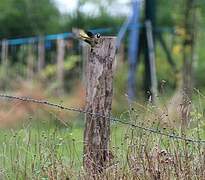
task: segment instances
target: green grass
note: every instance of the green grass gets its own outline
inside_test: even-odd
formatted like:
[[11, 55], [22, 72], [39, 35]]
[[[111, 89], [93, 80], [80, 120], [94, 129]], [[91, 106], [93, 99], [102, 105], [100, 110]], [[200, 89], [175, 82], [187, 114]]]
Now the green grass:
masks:
[[[5, 179], [32, 179], [45, 178], [49, 179], [49, 173], [51, 173], [51, 176], [57, 177], [69, 177], [73, 173], [82, 170], [83, 144], [83, 127], [62, 127], [55, 123], [46, 123], [48, 124], [38, 122], [40, 123], [25, 123], [24, 127], [19, 127], [16, 129], [0, 129], [0, 171]], [[113, 126], [113, 131], [112, 135], [115, 140], [115, 145], [122, 141], [123, 135], [123, 128], [119, 126]], [[65, 169], [70, 169], [74, 172], [71, 173]]]
[[[85, 179], [85, 173], [83, 167], [83, 136], [84, 126], [83, 115], [77, 115], [72, 116], [65, 114], [64, 118], [70, 117], [66, 126], [58, 121], [58, 112], [51, 109], [47, 109], [39, 108], [29, 115], [24, 123], [12, 129], [0, 129], [0, 179], [64, 179], [68, 178], [73, 179]], [[205, 157], [204, 148], [205, 150], [205, 144], [188, 142], [166, 137], [159, 134], [152, 133], [136, 128], [118, 123], [112, 122], [111, 127], [111, 138], [110, 149], [114, 156], [108, 168], [100, 179], [181, 179], [187, 179], [194, 178], [203, 179], [205, 171], [205, 165], [204, 161]], [[123, 102], [122, 98], [119, 102], [115, 100], [115, 107], [114, 112], [121, 120], [149, 128], [160, 129], [166, 133], [174, 132], [180, 136], [180, 121], [169, 117], [174, 125], [165, 124], [162, 115], [166, 115], [166, 107], [161, 115], [158, 111], [166, 105], [167, 97], [159, 98], [160, 105], [159, 107], [148, 104], [133, 103], [126, 111], [121, 111], [122, 107], [118, 108]], [[191, 121], [185, 136], [195, 139], [205, 139], [204, 96], [200, 93], [194, 94], [193, 107], [191, 111]]]
[[[60, 126], [59, 124], [54, 121], [35, 122], [24, 123], [24, 125], [15, 129], [0, 129], [0, 171], [3, 179], [65, 179], [69, 177], [71, 179], [77, 179], [78, 176], [82, 178], [84, 173], [82, 166], [83, 148], [83, 120], [78, 120], [73, 126], [67, 127]], [[155, 177], [159, 172], [161, 173], [160, 177], [162, 178], [169, 175], [170, 178], [177, 177], [197, 177], [197, 175], [203, 175], [203, 170], [204, 166], [203, 162], [204, 154], [204, 145], [185, 142], [186, 141], [173, 140], [160, 135], [147, 132], [117, 123], [112, 123], [111, 134], [111, 143], [110, 148], [114, 155], [114, 158], [112, 164], [115, 164], [107, 172], [106, 177], [110, 177], [107, 179], [113, 179], [112, 171], [119, 180], [121, 177], [128, 178], [141, 177], [142, 179], [146, 179], [150, 177]], [[135, 120], [139, 121], [140, 116], [134, 118], [129, 111], [130, 116], [129, 118], [133, 124]], [[157, 128], [157, 126], [151, 123], [147, 123], [142, 126]], [[178, 172], [176, 172], [180, 165], [181, 167]], [[162, 170], [166, 167], [166, 170]]]

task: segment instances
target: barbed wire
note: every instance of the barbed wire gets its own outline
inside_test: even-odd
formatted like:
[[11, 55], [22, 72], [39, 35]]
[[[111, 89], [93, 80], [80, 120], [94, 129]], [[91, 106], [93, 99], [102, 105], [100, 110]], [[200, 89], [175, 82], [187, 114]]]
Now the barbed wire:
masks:
[[67, 111], [71, 111], [79, 113], [88, 114], [97, 117], [109, 119], [112, 121], [121, 123], [122, 124], [132, 126], [130, 127], [141, 129], [141, 130], [156, 134], [158, 134], [173, 139], [181, 140], [186, 142], [195, 143], [205, 144], [205, 140], [195, 139], [190, 138], [177, 135], [174, 133], [167, 133], [162, 131], [162, 130], [150, 128], [135, 124], [129, 123], [131, 122], [126, 122], [116, 117], [109, 116], [105, 116], [99, 113], [95, 113], [87, 111], [83, 109], [78, 108], [68, 107], [58, 104], [50, 102], [46, 100], [40, 100], [34, 99], [30, 97], [22, 97], [11, 95], [4, 94], [0, 94], [0, 98], [3, 99], [17, 100], [27, 102], [33, 103], [40, 104], [56, 108]]

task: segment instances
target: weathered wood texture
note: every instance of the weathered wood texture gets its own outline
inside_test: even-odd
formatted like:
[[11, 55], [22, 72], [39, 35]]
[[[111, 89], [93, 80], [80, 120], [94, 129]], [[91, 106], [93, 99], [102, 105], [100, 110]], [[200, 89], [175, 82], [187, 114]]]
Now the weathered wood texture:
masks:
[[8, 41], [6, 40], [2, 40], [2, 44], [1, 57], [2, 64], [5, 64], [8, 58]]
[[45, 63], [45, 47], [44, 38], [42, 37], [40, 37], [38, 44], [38, 67], [37, 68], [39, 73], [44, 67]]
[[28, 49], [27, 62], [27, 78], [28, 80], [32, 80], [34, 76], [34, 57], [35, 59], [34, 50], [34, 45], [35, 44], [31, 43], [28, 45]]
[[[101, 37], [97, 46], [93, 50], [89, 52], [88, 56], [89, 56], [86, 66], [86, 110], [91, 113], [95, 113], [99, 114], [103, 116], [110, 116], [113, 92], [113, 67], [115, 55], [115, 37]], [[87, 173], [92, 175], [100, 173], [106, 168], [111, 157], [112, 156], [109, 150], [110, 132], [110, 119], [89, 114], [86, 114], [86, 122], [84, 134], [84, 166]]]
[[58, 93], [63, 93], [64, 79], [64, 64], [65, 48], [65, 40], [63, 39], [58, 39], [57, 42], [57, 78], [59, 85]]
[[2, 42], [1, 57], [1, 63], [4, 68], [3, 69], [4, 73], [7, 74], [8, 72], [8, 41], [7, 40], [3, 40]]

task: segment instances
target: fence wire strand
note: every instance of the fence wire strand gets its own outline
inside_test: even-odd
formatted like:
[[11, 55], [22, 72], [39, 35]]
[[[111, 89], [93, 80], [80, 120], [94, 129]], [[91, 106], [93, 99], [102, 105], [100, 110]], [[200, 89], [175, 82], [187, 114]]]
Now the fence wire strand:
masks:
[[78, 108], [68, 107], [58, 104], [50, 102], [46, 100], [40, 100], [34, 99], [30, 97], [21, 97], [12, 95], [4, 94], [0, 94], [0, 99], [17, 100], [32, 103], [40, 104], [63, 110], [67, 111], [78, 112], [76, 113], [88, 114], [97, 117], [109, 119], [112, 121], [121, 123], [122, 124], [130, 126], [134, 128], [136, 128], [152, 133], [157, 134], [168, 137], [169, 138], [177, 140], [181, 140], [187, 142], [194, 143], [205, 144], [205, 140], [195, 139], [190, 138], [177, 135], [173, 133], [167, 133], [162, 131], [162, 130], [150, 128], [135, 124], [129, 123], [131, 122], [126, 122], [116, 117], [110, 116], [105, 116], [99, 113], [95, 113], [87, 111], [83, 109]]

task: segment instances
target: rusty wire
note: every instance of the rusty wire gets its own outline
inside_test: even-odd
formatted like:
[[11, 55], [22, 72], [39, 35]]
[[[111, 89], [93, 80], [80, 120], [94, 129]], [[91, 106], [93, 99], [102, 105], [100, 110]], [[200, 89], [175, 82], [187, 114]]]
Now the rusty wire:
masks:
[[83, 109], [71, 107], [67, 107], [62, 105], [50, 102], [46, 100], [40, 100], [34, 99], [30, 97], [22, 97], [11, 95], [4, 94], [0, 94], [0, 99], [17, 100], [32, 103], [40, 104], [63, 110], [68, 111], [76, 112], [79, 113], [88, 114], [97, 117], [109, 119], [112, 121], [121, 123], [122, 124], [130, 126], [134, 128], [136, 128], [152, 133], [157, 134], [168, 137], [169, 138], [177, 140], [181, 140], [187, 142], [194, 143], [205, 144], [205, 140], [195, 139], [190, 138], [177, 135], [174, 133], [166, 133], [159, 129], [155, 129], [146, 127], [140, 125], [129, 123], [131, 122], [126, 122], [116, 117], [109, 116], [105, 116], [99, 113], [95, 113], [87, 111]]

